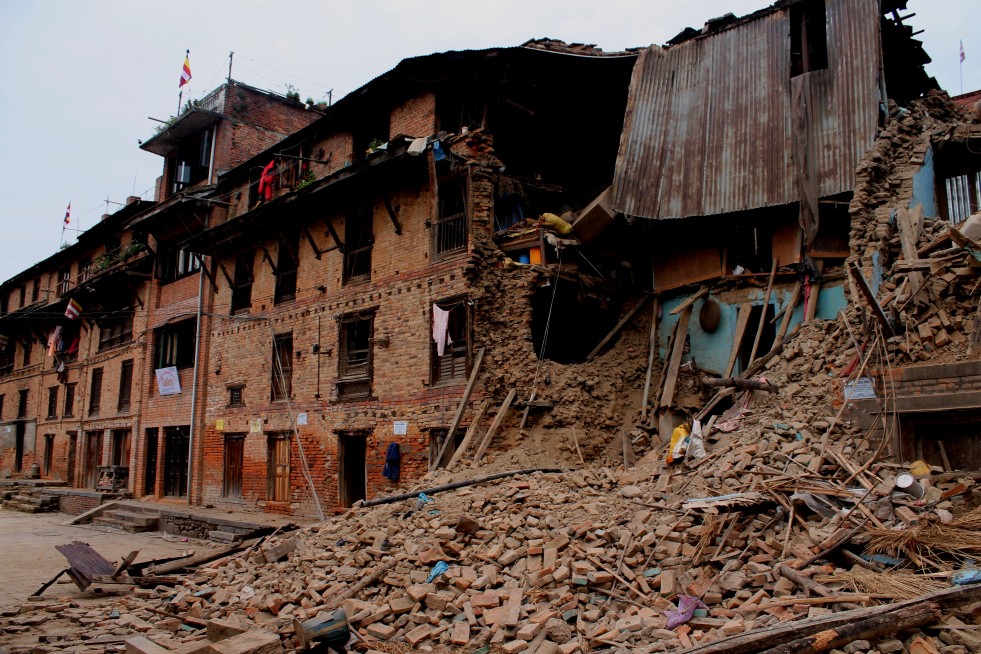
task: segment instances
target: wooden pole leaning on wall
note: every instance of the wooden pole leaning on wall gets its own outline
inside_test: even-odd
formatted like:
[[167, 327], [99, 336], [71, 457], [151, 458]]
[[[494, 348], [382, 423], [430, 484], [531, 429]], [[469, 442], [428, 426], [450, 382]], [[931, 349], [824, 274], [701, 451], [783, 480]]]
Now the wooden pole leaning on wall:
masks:
[[447, 434], [444, 442], [441, 447], [437, 456], [430, 462], [429, 469], [432, 470], [438, 466], [444, 455], [450, 442], [452, 442], [454, 434], [460, 423], [468, 401], [475, 385], [480, 369], [485, 350], [482, 346], [478, 351], [470, 377]]
[[646, 422], [649, 406], [650, 392], [652, 377], [653, 364], [657, 357], [658, 343], [657, 330], [658, 332], [658, 319], [659, 303], [656, 297], [653, 304], [649, 342], [648, 364], [646, 373], [645, 382], [642, 398], [641, 417], [641, 422]]

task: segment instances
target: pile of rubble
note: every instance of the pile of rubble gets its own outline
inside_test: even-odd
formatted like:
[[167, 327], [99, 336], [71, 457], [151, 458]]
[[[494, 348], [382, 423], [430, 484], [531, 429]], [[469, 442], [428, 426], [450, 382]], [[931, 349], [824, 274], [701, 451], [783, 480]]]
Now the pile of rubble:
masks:
[[[757, 371], [777, 391], [724, 392], [686, 450], [655, 443], [637, 464], [524, 474], [433, 492], [416, 485], [409, 498], [355, 509], [317, 526], [271, 538], [167, 582], [159, 578], [113, 600], [79, 607], [73, 599], [30, 602], [0, 620], [0, 633], [10, 651], [268, 652], [302, 648], [309, 634], [343, 608], [354, 650], [380, 652], [656, 652], [683, 649], [701, 654], [817, 651], [965, 654], [981, 650], [973, 625], [981, 602], [981, 572], [964, 560], [981, 553], [980, 474], [937, 469], [920, 462], [908, 466], [890, 460], [890, 434], [864, 430], [849, 422], [842, 391], [848, 381], [902, 362], [969, 357], [977, 334], [977, 262], [974, 240], [909, 210], [908, 178], [895, 162], [922, 156], [921, 139], [936, 138], [944, 113], [929, 101], [898, 115], [868, 158], [854, 203], [853, 260], [865, 266], [875, 254], [886, 274], [874, 304], [852, 287], [853, 302], [838, 320], [805, 324], [774, 349]], [[511, 466], [555, 468], [554, 449], [501, 453], [480, 472], [505, 471]], [[556, 374], [563, 388], [592, 393], [589, 378], [570, 365]], [[472, 471], [442, 471], [423, 481], [428, 486], [465, 481]], [[494, 446], [510, 446], [528, 435], [514, 428]], [[626, 385], [640, 377], [643, 357], [634, 355]], [[685, 382], [697, 387], [698, 371], [690, 371]]]

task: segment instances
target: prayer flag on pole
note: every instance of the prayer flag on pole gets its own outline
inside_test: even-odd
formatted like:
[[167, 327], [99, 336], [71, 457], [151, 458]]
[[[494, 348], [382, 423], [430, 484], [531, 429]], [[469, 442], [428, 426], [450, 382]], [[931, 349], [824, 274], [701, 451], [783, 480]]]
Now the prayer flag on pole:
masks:
[[964, 49], [962, 39], [960, 42], [960, 62], [962, 63], [965, 61], [966, 57]]
[[68, 304], [65, 312], [65, 316], [72, 320], [74, 320], [78, 318], [82, 310], [82, 306], [80, 304], [76, 299], [72, 298]]
[[189, 58], [189, 50], [187, 50], [183, 66], [179, 84], [179, 88], [183, 87], [186, 84], [190, 81], [192, 76], [190, 67]]
[[66, 212], [64, 219], [64, 224], [66, 225], [70, 224], [70, 212], [71, 202], [69, 202], [67, 207]]

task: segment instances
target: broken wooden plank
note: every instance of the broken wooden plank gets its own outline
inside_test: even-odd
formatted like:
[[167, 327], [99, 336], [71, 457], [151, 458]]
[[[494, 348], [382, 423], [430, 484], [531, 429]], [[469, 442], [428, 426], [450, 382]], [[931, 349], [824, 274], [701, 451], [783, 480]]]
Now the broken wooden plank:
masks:
[[645, 383], [642, 397], [641, 420], [646, 421], [647, 417], [653, 366], [657, 355], [657, 339], [659, 301], [655, 298], [653, 306], [649, 339], [649, 345], [648, 362], [645, 379]]
[[755, 360], [764, 327], [766, 323], [766, 316], [770, 298], [778, 265], [778, 259], [773, 259], [771, 271], [763, 301], [761, 314], [756, 334], [749, 358], [747, 363], [751, 364]]
[[779, 386], [768, 381], [736, 378], [719, 378], [701, 377], [700, 381], [703, 385], [721, 387], [734, 387], [743, 389], [760, 390], [773, 393], [779, 391]]
[[485, 351], [485, 347], [481, 347], [478, 351], [469, 380], [462, 396], [443, 443], [436, 457], [430, 462], [429, 469], [432, 470], [438, 467], [444, 456], [450, 442], [453, 442], [453, 438], [461, 420], [467, 404], [474, 388], [481, 366]]
[[708, 295], [709, 291], [709, 287], [702, 286], [698, 291], [689, 297], [669, 312], [669, 315], [679, 315], [682, 311], [691, 306], [698, 300]]
[[162, 575], [181, 570], [195, 567], [251, 547], [260, 539], [251, 539], [216, 550], [189, 557], [182, 558], [172, 562], [150, 568], [147, 574]]
[[[873, 314], [882, 326], [886, 333], [890, 336], [896, 335], [892, 325], [886, 316], [882, 308], [877, 301], [862, 273], [856, 261], [852, 261], [848, 263], [848, 268], [860, 292], [870, 307]], [[815, 305], [817, 299], [812, 293], [811, 301]]]
[[774, 339], [775, 343], [781, 341], [787, 333], [794, 312], [802, 294], [803, 287], [802, 280], [797, 280], [790, 300], [785, 308], [783, 318]]
[[623, 328], [646, 303], [651, 297], [645, 294], [640, 300], [594, 348], [585, 359], [586, 362], [591, 361]]
[[723, 374], [724, 378], [730, 376], [735, 366], [740, 348], [748, 323], [752, 309], [752, 304], [748, 302], [741, 304], [737, 320], [733, 343], [728, 363]]
[[485, 453], [496, 432], [505, 418], [516, 395], [516, 389], [511, 389], [504, 401], [494, 420], [485, 435], [475, 455], [472, 463], [472, 467], [477, 466]]
[[664, 383], [664, 388], [658, 401], [657, 411], [663, 407], [670, 406], [673, 402], [676, 384], [687, 336], [688, 326], [692, 311], [690, 306], [681, 313], [676, 327], [677, 333], [671, 352]]

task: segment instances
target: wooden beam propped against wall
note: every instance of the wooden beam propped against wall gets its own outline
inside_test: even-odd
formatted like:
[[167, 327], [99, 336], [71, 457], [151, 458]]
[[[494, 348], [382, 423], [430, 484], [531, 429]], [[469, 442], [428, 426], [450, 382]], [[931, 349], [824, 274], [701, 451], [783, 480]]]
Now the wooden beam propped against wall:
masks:
[[267, 261], [274, 275], [278, 275], [278, 270], [265, 244], [260, 242], [259, 246], [263, 253], [263, 259]]
[[214, 265], [219, 269], [220, 269], [230, 288], [234, 288], [233, 280], [227, 269], [221, 261], [217, 256], [213, 256], [212, 259]]
[[345, 246], [343, 242], [339, 237], [331, 222], [329, 217], [324, 219], [324, 223], [326, 227], [328, 233], [331, 237], [339, 250], [343, 253], [345, 252]]
[[319, 260], [323, 251], [319, 248], [314, 239], [308, 228], [304, 225], [301, 229], [302, 234], [304, 235], [307, 241], [314, 253], [315, 258]]
[[397, 214], [386, 193], [376, 178], [372, 177], [371, 180], [371, 184], [374, 191], [380, 198], [383, 202], [389, 217], [393, 224], [396, 234], [400, 236], [402, 235], [402, 228], [398, 218]]

